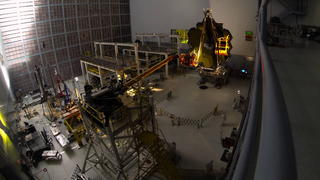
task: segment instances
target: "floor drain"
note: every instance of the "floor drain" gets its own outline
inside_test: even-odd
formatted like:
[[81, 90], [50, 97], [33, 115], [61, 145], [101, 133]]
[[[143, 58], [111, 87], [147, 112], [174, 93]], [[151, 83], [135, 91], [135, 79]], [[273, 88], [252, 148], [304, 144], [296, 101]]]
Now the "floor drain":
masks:
[[201, 86], [198, 88], [203, 89], [207, 89], [209, 87], [205, 86]]

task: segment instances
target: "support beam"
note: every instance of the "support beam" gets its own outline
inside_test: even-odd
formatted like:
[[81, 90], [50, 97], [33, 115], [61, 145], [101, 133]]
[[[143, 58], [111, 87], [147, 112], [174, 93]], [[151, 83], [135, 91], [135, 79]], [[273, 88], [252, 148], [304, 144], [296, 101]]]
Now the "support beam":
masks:
[[[169, 75], [169, 71], [168, 73], [169, 70], [168, 67], [168, 63], [166, 63], [165, 68], [166, 77], [167, 79]], [[168, 57], [167, 53], [165, 56], [165, 59], [169, 58]]]
[[100, 57], [103, 57], [103, 48], [101, 43], [99, 43], [100, 51]]

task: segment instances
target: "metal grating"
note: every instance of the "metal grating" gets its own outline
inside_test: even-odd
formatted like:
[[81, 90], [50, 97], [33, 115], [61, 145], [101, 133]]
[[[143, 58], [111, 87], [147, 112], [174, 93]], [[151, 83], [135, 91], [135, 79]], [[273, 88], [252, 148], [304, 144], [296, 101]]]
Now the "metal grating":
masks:
[[83, 16], [88, 16], [88, 5], [85, 5], [81, 4], [77, 6], [78, 17]]
[[68, 61], [69, 57], [68, 58], [68, 53], [67, 49], [60, 49], [62, 50], [57, 50], [56, 53], [56, 55], [58, 63], [62, 63]]
[[64, 8], [65, 17], [68, 18], [72, 17], [76, 17], [76, 8], [75, 10], [76, 6], [74, 5], [65, 5]]
[[35, 8], [36, 20], [39, 21], [49, 20], [49, 14], [48, 7], [37, 7]]
[[64, 33], [64, 25], [63, 20], [59, 20], [57, 21], [52, 21], [51, 24], [52, 30], [52, 34], [57, 34]]
[[37, 27], [38, 35], [39, 37], [43, 36], [47, 36], [50, 35], [51, 31], [50, 30], [50, 23], [48, 22], [44, 22], [40, 23], [37, 23]]
[[67, 19], [65, 20], [66, 24], [65, 22], [66, 27], [66, 31], [69, 32], [73, 31], [77, 31], [77, 20], [75, 19]]
[[16, 77], [11, 78], [12, 83], [13, 82], [15, 90], [19, 90], [20, 88], [23, 92], [27, 93], [28, 91], [33, 89], [33, 87], [30, 76], [28, 75], [30, 74], [26, 74], [24, 75], [23, 75]]
[[35, 55], [37, 56], [32, 56], [27, 58], [27, 60], [30, 71], [34, 70], [35, 65], [39, 66], [40, 64], [41, 66], [41, 59], [40, 55]]
[[92, 41], [97, 41], [101, 40], [101, 29], [95, 29], [97, 30], [92, 30]]
[[79, 57], [80, 51], [80, 47], [78, 46], [74, 46], [76, 47], [70, 47], [69, 49], [70, 59], [74, 59]]
[[78, 19], [79, 23], [79, 30], [84, 30], [89, 29], [89, 18], [87, 17], [83, 18], [80, 18]]
[[79, 44], [78, 33], [76, 32], [72, 33], [67, 34], [67, 41], [69, 46], [70, 46], [74, 45]]
[[6, 46], [5, 47], [5, 51], [7, 58], [7, 60], [17, 59], [23, 57], [24, 55], [22, 44], [21, 42], [19, 43], [14, 44]]
[[59, 19], [63, 18], [63, 15], [62, 6], [51, 6], [50, 9], [50, 13], [51, 19]]
[[45, 66], [47, 63], [51, 66], [56, 64], [55, 57], [55, 55], [53, 51], [49, 52], [47, 52], [42, 54], [41, 57], [42, 55], [42, 59], [44, 63]]
[[9, 62], [10, 77], [11, 76], [17, 76], [21, 74], [24, 74], [28, 72], [28, 69], [26, 63], [24, 59], [22, 59], [17, 61], [11, 62]]
[[30, 41], [26, 41], [24, 42], [25, 52], [27, 56], [39, 53], [39, 49], [38, 45], [37, 40], [32, 40]]
[[87, 43], [91, 42], [90, 37], [90, 31], [88, 30], [89, 31], [84, 31], [80, 32], [80, 39], [81, 43]]
[[70, 79], [72, 75], [71, 70], [70, 62], [65, 62], [67, 63], [60, 64], [59, 67], [60, 73], [59, 73], [63, 79]]
[[62, 35], [58, 35], [53, 37], [54, 43], [55, 48], [58, 49], [65, 47], [66, 47], [66, 41], [65, 36], [63, 33]]

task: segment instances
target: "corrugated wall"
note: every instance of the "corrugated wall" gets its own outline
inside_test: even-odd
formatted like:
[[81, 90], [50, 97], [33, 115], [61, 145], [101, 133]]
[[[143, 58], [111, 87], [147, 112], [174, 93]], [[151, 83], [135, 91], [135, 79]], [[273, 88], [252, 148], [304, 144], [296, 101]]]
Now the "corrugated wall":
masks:
[[[131, 42], [131, 34], [129, 4], [129, 0], [30, 0], [11, 0], [3, 1], [0, 2], [0, 22], [2, 46], [2, 51], [4, 59], [4, 64], [9, 68], [10, 77], [14, 90], [22, 89], [23, 92], [27, 92], [38, 87], [33, 74], [35, 65], [44, 67], [48, 62], [52, 74], [55, 68], [64, 79], [70, 79], [71, 77], [81, 75], [79, 55], [87, 51], [93, 52], [93, 41], [124, 42]], [[49, 70], [45, 69], [45, 78], [49, 81], [48, 71]], [[43, 41], [47, 47], [42, 47]]]

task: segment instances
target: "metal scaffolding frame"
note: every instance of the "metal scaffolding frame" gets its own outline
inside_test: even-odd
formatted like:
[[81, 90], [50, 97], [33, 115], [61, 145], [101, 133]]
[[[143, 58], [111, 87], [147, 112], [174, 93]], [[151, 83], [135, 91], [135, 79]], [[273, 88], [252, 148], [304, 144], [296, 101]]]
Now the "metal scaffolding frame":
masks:
[[[166, 59], [167, 59], [170, 54], [174, 54], [177, 52], [172, 53], [162, 52], [144, 51], [138, 50], [138, 53], [142, 53], [145, 54], [146, 59], [138, 59], [141, 61], [146, 61], [146, 67], [142, 69], [143, 71], [143, 72], [150, 68], [152, 65], [156, 64], [162, 60], [161, 55], [163, 55], [165, 60]], [[130, 53], [131, 53], [135, 51], [131, 49], [123, 49], [123, 54]], [[168, 72], [169, 70], [168, 66], [168, 62], [165, 66], [165, 70], [166, 76], [167, 78], [169, 74]], [[149, 56], [150, 54], [154, 55], [158, 55], [160, 56], [155, 59], [149, 59]], [[152, 60], [156, 60], [151, 63], [149, 62]]]
[[[111, 118], [107, 119], [97, 117], [90, 113], [89, 109], [94, 110], [94, 109], [84, 102], [78, 104], [79, 108], [87, 134], [87, 138], [89, 139], [89, 146], [87, 151], [85, 160], [82, 167], [82, 174], [83, 174], [92, 169], [103, 179], [107, 180], [106, 173], [114, 179], [119, 179], [126, 180], [146, 178], [148, 176], [156, 169], [156, 163], [151, 154], [146, 150], [145, 146], [140, 145], [136, 138], [135, 134], [146, 130], [156, 134], [156, 125], [154, 111], [154, 102], [152, 94], [149, 96], [141, 95], [139, 100], [122, 107], [114, 112], [114, 114], [122, 114], [120, 118]], [[150, 120], [151, 124], [149, 126], [146, 119]], [[146, 161], [153, 163], [146, 164]], [[97, 122], [101, 122], [100, 126]]]

